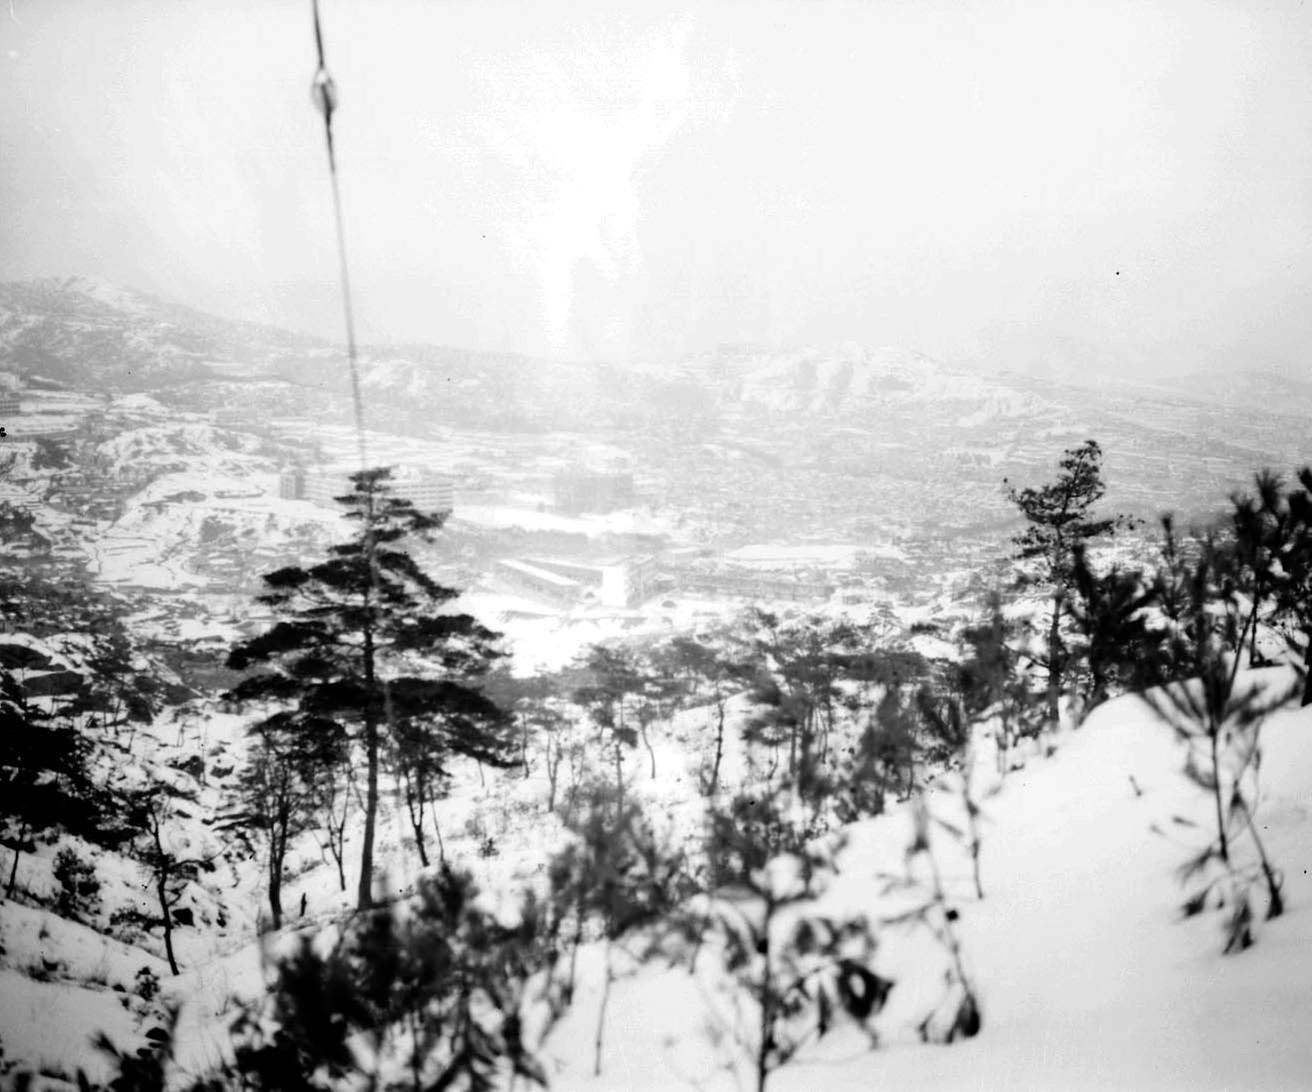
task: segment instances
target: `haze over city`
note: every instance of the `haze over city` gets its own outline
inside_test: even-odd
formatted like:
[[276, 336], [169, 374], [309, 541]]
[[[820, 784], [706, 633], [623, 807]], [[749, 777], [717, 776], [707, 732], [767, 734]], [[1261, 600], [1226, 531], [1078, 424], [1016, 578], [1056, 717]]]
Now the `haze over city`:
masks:
[[[780, 348], [850, 342], [911, 347], [957, 366], [1113, 377], [1239, 367], [1296, 371], [1309, 340], [1311, 103], [1305, 78], [1312, 14], [1296, 4], [1167, 2], [1078, 4], [1004, 3], [501, 4], [325, 1], [328, 64], [339, 85], [338, 144], [361, 337], [376, 344], [422, 342], [586, 360], [664, 360], [734, 342]], [[0, 280], [86, 273], [223, 314], [340, 338], [341, 322], [323, 137], [308, 94], [316, 59], [307, 3], [14, 0], [0, 24]]]

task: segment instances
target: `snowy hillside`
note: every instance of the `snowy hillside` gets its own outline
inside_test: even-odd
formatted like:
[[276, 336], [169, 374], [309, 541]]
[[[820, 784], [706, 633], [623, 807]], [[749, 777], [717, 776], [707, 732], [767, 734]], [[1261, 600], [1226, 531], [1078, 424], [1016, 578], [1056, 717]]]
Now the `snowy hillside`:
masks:
[[[1284, 871], [1284, 916], [1255, 924], [1256, 944], [1240, 955], [1221, 955], [1220, 910], [1182, 919], [1177, 870], [1201, 841], [1209, 819], [1207, 797], [1183, 775], [1181, 746], [1138, 698], [1123, 696], [1025, 756], [1000, 780], [987, 730], [978, 734], [971, 790], [983, 809], [982, 900], [975, 897], [968, 856], [947, 827], [964, 825], [958, 775], [943, 776], [929, 793], [931, 847], [959, 932], [967, 975], [979, 998], [983, 1027], [976, 1037], [949, 1045], [921, 1042], [920, 1024], [940, 1033], [954, 997], [944, 985], [947, 955], [920, 923], [892, 923], [929, 880], [922, 857], [907, 866], [914, 825], [910, 803], [846, 829], [837, 875], [810, 909], [839, 918], [854, 911], [867, 915], [876, 935], [873, 969], [893, 984], [885, 1005], [862, 1025], [842, 1016], [826, 1038], [809, 1044], [770, 1078], [774, 1090], [957, 1089], [1292, 1089], [1306, 1087], [1312, 1052], [1304, 1033], [1312, 1014], [1312, 882], [1305, 871], [1312, 856], [1312, 710], [1280, 712], [1267, 723], [1259, 816], [1271, 855]], [[75, 1064], [105, 1073], [87, 1038], [98, 1027], [127, 1042], [160, 1011], [140, 996], [138, 972], [162, 977], [165, 997], [183, 1002], [176, 1081], [223, 1058], [229, 998], [259, 995], [267, 942], [240, 941], [259, 890], [253, 859], [226, 881], [225, 907], [239, 913], [209, 945], [200, 933], [183, 931], [184, 975], [170, 980], [156, 955], [123, 945], [37, 909], [9, 904], [0, 915], [5, 1041], [67, 1074]], [[748, 1066], [735, 1037], [751, 1038], [751, 1004], [728, 992], [716, 941], [708, 936], [692, 973], [654, 959], [640, 966], [617, 949], [611, 962], [619, 975], [608, 998], [601, 1075], [592, 1074], [604, 949], [584, 945], [574, 1003], [540, 1052], [556, 1092], [667, 1092], [742, 1088]], [[536, 782], [511, 779], [479, 791], [472, 782], [441, 807], [452, 853], [470, 861], [499, 890], [529, 875], [559, 837], [557, 825], [532, 821]], [[337, 895], [332, 869], [298, 853], [287, 899], [309, 892], [312, 917], [320, 922]], [[152, 757], [161, 767], [193, 748], [233, 738], [236, 720], [194, 717]], [[677, 814], [679, 751], [667, 743], [658, 750], [665, 776], [635, 785], [672, 820]], [[384, 836], [394, 884], [414, 881], [398, 840]], [[474, 832], [495, 829], [504, 851], [496, 858], [474, 860]], [[1272, 688], [1288, 680], [1284, 668], [1251, 675]], [[40, 874], [50, 857], [40, 853], [24, 867]], [[782, 860], [772, 872], [786, 885], [791, 871]], [[682, 738], [702, 711], [688, 712]], [[104, 857], [101, 872], [125, 871]]]
[[[1172, 735], [1136, 697], [1124, 697], [1099, 708], [1083, 726], [1064, 735], [1052, 757], [1033, 757], [1001, 785], [984, 783], [983, 901], [974, 898], [967, 857], [952, 838], [939, 832], [933, 846], [957, 911], [966, 963], [980, 999], [984, 1025], [978, 1037], [951, 1045], [922, 1045], [915, 1026], [942, 993], [942, 952], [915, 927], [888, 925], [879, 930], [875, 969], [895, 982], [885, 1009], [865, 1028], [843, 1027], [778, 1071], [769, 1087], [780, 1090], [951, 1089], [1296, 1089], [1312, 1081], [1312, 1046], [1305, 1035], [1312, 1018], [1312, 764], [1312, 709], [1277, 714], [1266, 726], [1261, 820], [1273, 859], [1284, 868], [1288, 908], [1283, 917], [1258, 925], [1256, 946], [1240, 955], [1223, 956], [1219, 912], [1182, 920], [1176, 870], [1202, 840], [1209, 799], [1181, 774], [1182, 752]], [[734, 1057], [713, 957], [702, 959], [698, 978], [650, 966], [612, 988], [603, 1074], [592, 1077], [592, 1044], [599, 994], [594, 950], [594, 977], [551, 1042], [556, 1089], [572, 1092], [740, 1088], [728, 1066]], [[821, 905], [861, 909], [877, 921], [900, 906], [883, 893], [882, 874], [901, 875], [912, 830], [906, 805], [852, 828], [839, 875]], [[933, 813], [960, 823], [959, 797], [945, 782], [932, 796]], [[990, 769], [993, 756], [981, 749], [980, 768]]]
[[99, 388], [141, 390], [209, 377], [234, 368], [252, 370], [311, 355], [315, 342], [267, 327], [221, 319], [94, 278], [70, 277], [0, 284], [0, 358], [6, 368], [23, 374]]

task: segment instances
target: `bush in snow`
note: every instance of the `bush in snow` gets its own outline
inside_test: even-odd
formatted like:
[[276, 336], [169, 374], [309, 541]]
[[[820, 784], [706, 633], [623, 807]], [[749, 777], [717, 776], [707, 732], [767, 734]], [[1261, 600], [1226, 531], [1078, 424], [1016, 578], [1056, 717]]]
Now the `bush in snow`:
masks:
[[[933, 829], [939, 828], [961, 843], [970, 838], [972, 855], [977, 860], [976, 834], [969, 835], [930, 813], [927, 796], [922, 792], [914, 802], [912, 839], [905, 852], [907, 867], [905, 876], [891, 880], [887, 891], [903, 891], [913, 896], [910, 908], [884, 920], [886, 925], [914, 925], [928, 930], [939, 944], [947, 958], [943, 976], [944, 991], [940, 1000], [918, 1025], [922, 1041], [947, 1043], [977, 1035], [982, 1025], [981, 1011], [973, 985], [967, 971], [956, 925], [960, 915], [947, 893], [933, 848]], [[917, 866], [924, 871], [917, 875]]]
[[232, 1026], [233, 1061], [195, 1086], [210, 1092], [361, 1087], [465, 1090], [475, 1092], [503, 1086], [511, 1074], [545, 1086], [545, 1075], [526, 1044], [522, 1015], [535, 999], [531, 987], [552, 957], [539, 902], [528, 896], [515, 920], [507, 922], [482, 906], [472, 878], [443, 864], [436, 875], [422, 877], [414, 899], [350, 919], [330, 951], [306, 936], [291, 955], [276, 962], [274, 982], [265, 1003], [245, 1009]]
[[[1184, 774], [1210, 797], [1215, 825], [1213, 836], [1180, 867], [1181, 881], [1193, 885], [1183, 907], [1186, 917], [1198, 914], [1210, 904], [1227, 908], [1225, 953], [1241, 951], [1253, 944], [1251, 890], [1260, 878], [1266, 888], [1268, 919], [1279, 916], [1284, 910], [1281, 874], [1268, 857], [1254, 818], [1262, 725], [1267, 715], [1296, 697], [1298, 687], [1270, 689], [1255, 681], [1241, 684], [1237, 675], [1247, 628], [1243, 605], [1234, 592], [1226, 553], [1209, 541], [1200, 546], [1185, 589], [1187, 625], [1192, 662], [1185, 678], [1145, 692], [1143, 696], [1155, 713], [1173, 728], [1186, 749]], [[1252, 856], [1245, 860], [1240, 851], [1245, 841]]]
[[[114, 1063], [116, 1074], [104, 1087], [108, 1092], [163, 1092], [168, 1086], [169, 1067], [172, 1060], [178, 1011], [177, 1006], [170, 1006], [163, 1015], [163, 1024], [152, 1027], [145, 1032], [146, 1042], [131, 1053], [115, 1044], [102, 1030], [92, 1037], [93, 1047]], [[79, 1070], [77, 1076], [78, 1092], [90, 1092], [92, 1086], [83, 1071]], [[203, 1082], [193, 1086], [193, 1092], [212, 1087]]]
[[[691, 905], [676, 922], [692, 945], [687, 961], [693, 967], [707, 937], [717, 937], [725, 968], [738, 994], [746, 998], [752, 1010], [753, 1031], [739, 1041], [750, 1056], [757, 1092], [764, 1092], [771, 1073], [787, 1063], [799, 1050], [828, 1033], [839, 1008], [861, 1023], [881, 1009], [893, 984], [868, 967], [875, 950], [875, 938], [865, 915], [832, 916], [818, 909], [816, 899], [836, 870], [834, 857], [842, 842], [833, 838], [824, 849], [806, 845], [791, 830], [786, 793], [751, 802], [755, 820], [741, 824], [730, 814], [713, 818], [711, 852], [720, 856], [715, 874], [728, 881], [710, 896]], [[779, 856], [779, 846], [792, 847]]]
[[577, 953], [589, 921], [598, 926], [605, 941], [605, 976], [594, 1046], [594, 1071], [600, 1074], [606, 1009], [614, 976], [611, 947], [628, 935], [668, 915], [695, 890], [685, 854], [668, 846], [632, 797], [624, 798], [616, 787], [601, 781], [593, 787], [591, 800], [582, 820], [570, 827], [575, 838], [558, 853], [549, 866], [553, 934], [565, 934], [567, 920], [572, 926], [568, 975], [563, 988], [567, 998], [573, 994]]
[[67, 847], [60, 850], [54, 860], [53, 875], [59, 887], [56, 897], [55, 911], [62, 917], [86, 923], [99, 912], [101, 886], [92, 863], [83, 859], [72, 849]]

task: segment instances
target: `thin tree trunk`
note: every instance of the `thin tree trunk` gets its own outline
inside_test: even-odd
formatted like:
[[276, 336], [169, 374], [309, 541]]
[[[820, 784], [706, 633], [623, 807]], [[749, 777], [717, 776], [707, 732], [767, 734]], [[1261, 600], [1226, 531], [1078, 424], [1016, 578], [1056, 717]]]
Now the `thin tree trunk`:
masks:
[[361, 868], [357, 891], [357, 910], [364, 911], [373, 906], [373, 864], [376, 829], [376, 818], [379, 796], [378, 776], [379, 772], [379, 737], [374, 697], [375, 680], [374, 637], [372, 624], [366, 624], [364, 635], [364, 665], [366, 700], [364, 719], [364, 739], [367, 761], [367, 772], [364, 828], [361, 855]]
[[12, 898], [16, 889], [16, 881], [22, 841], [28, 836], [29, 830], [28, 826], [25, 822], [20, 830], [20, 836], [15, 842], [13, 850], [13, 858], [9, 877], [6, 889], [6, 898]]
[[[428, 863], [428, 856], [426, 850], [426, 841], [423, 834], [423, 824], [425, 810], [433, 811], [433, 798], [429, 788], [429, 780], [421, 770], [416, 780], [416, 785], [418, 804], [418, 823], [417, 840], [420, 846], [422, 864], [426, 867]], [[436, 829], [436, 818], [434, 814], [434, 825]]]
[[1308, 632], [1307, 637], [1307, 643], [1304, 660], [1305, 680], [1304, 689], [1300, 705], [1304, 707], [1312, 704], [1312, 632]]
[[642, 740], [649, 754], [651, 773], [651, 777], [654, 781], [657, 775], [656, 766], [656, 759], [654, 751], [649, 739], [647, 729], [647, 723], [645, 719], [640, 719], [640, 732]]
[[602, 1071], [602, 1051], [605, 1020], [613, 979], [613, 975], [611, 963], [611, 941], [609, 936], [606, 941], [605, 956], [605, 971], [602, 995], [594, 1041], [594, 1076], [599, 1076]]
[[286, 813], [287, 807], [284, 801], [278, 821], [270, 841], [269, 882], [269, 900], [274, 930], [281, 928], [283, 913], [281, 901], [281, 886], [288, 836], [289, 817]]
[[558, 777], [561, 758], [558, 743], [553, 758], [553, 742], [549, 737], [547, 745], [547, 768], [549, 793], [547, 807], [549, 813], [554, 812], [558, 783]]
[[1062, 681], [1062, 668], [1060, 662], [1060, 624], [1062, 612], [1062, 596], [1060, 592], [1054, 595], [1052, 612], [1048, 638], [1048, 690], [1047, 699], [1049, 720], [1053, 728], [1058, 726], [1060, 719], [1060, 700]]
[[1228, 838], [1224, 816], [1224, 808], [1221, 787], [1221, 775], [1218, 752], [1219, 740], [1219, 726], [1214, 726], [1210, 734], [1210, 744], [1214, 797], [1221, 859], [1228, 867], [1230, 862]]
[[717, 713], [716, 748], [714, 758], [710, 789], [708, 795], [714, 796], [718, 793], [720, 769], [723, 753], [725, 714], [724, 700], [717, 698], [716, 705]]
[[170, 856], [163, 851], [160, 823], [158, 815], [151, 815], [151, 824], [157, 857], [156, 872], [156, 890], [161, 912], [165, 950], [171, 973], [176, 977], [180, 972], [176, 959], [172, 941], [172, 920], [167, 888], [170, 871]]
[[769, 1073], [769, 1054], [773, 1044], [773, 992], [774, 986], [771, 969], [770, 927], [774, 910], [773, 901], [767, 896], [763, 917], [761, 948], [763, 967], [759, 998], [761, 1010], [759, 1028], [759, 1040], [756, 1059], [756, 1092], [766, 1092], [766, 1085]]
[[965, 767], [963, 774], [963, 798], [968, 821], [973, 880], [977, 898], [983, 900], [985, 896], [982, 886], [980, 857], [982, 848], [982, 839], [980, 834], [979, 809], [972, 796], [971, 787], [974, 765], [973, 749], [968, 749], [964, 757]]
[[1281, 916], [1284, 908], [1280, 880], [1271, 864], [1256, 828], [1252, 812], [1244, 798], [1239, 796], [1249, 831], [1258, 851], [1261, 867], [1268, 891], [1268, 910], [1266, 916], [1268, 920]]
[[1252, 624], [1250, 634], [1250, 656], [1249, 663], [1250, 667], [1257, 666], [1258, 661], [1257, 640], [1257, 605], [1255, 602], [1252, 613]]
[[339, 817], [330, 809], [329, 813], [330, 823], [330, 842], [339, 878], [339, 887], [342, 892], [347, 891], [347, 881], [345, 873], [345, 828], [349, 814], [350, 797], [348, 793], [343, 792], [342, 799], [342, 810]]
[[366, 720], [365, 737], [367, 760], [367, 780], [364, 829], [362, 842], [360, 874], [357, 889], [357, 910], [368, 910], [373, 904], [372, 886], [373, 876], [373, 865], [376, 831], [376, 816], [379, 796], [378, 783], [378, 732], [373, 716], [369, 715]]
[[444, 841], [437, 816], [436, 808], [434, 806], [431, 811], [433, 827], [436, 835], [439, 852], [439, 860], [441, 864], [445, 865], [446, 861]]
[[280, 929], [282, 924], [281, 885], [281, 878], [282, 866], [279, 851], [271, 846], [269, 870], [269, 903], [272, 920], [272, 926], [274, 930]]
[[575, 903], [575, 927], [572, 941], [570, 961], [567, 985], [567, 996], [571, 1001], [576, 984], [577, 959], [582, 940], [583, 926], [583, 915], [582, 898], [581, 894], [576, 896]]
[[621, 745], [617, 740], [614, 745], [614, 761], [616, 777], [617, 795], [617, 806], [619, 810], [623, 810], [624, 798], [624, 789], [622, 773], [622, 762]]
[[172, 941], [172, 934], [173, 930], [170, 909], [167, 903], [164, 881], [162, 879], [158, 886], [158, 893], [161, 905], [166, 954], [172, 975], [176, 976], [181, 973], [176, 959]]
[[790, 778], [795, 775], [796, 767], [797, 750], [799, 733], [802, 729], [801, 722], [794, 718], [790, 726], [789, 747], [789, 758], [788, 773]]
[[[403, 791], [408, 816], [410, 820], [421, 862], [421, 866], [425, 868], [429, 867], [429, 860], [427, 855], [423, 827], [423, 808], [422, 783], [417, 789], [413, 788], [409, 777], [405, 775]], [[418, 809], [416, 809], [415, 802], [418, 793]]]

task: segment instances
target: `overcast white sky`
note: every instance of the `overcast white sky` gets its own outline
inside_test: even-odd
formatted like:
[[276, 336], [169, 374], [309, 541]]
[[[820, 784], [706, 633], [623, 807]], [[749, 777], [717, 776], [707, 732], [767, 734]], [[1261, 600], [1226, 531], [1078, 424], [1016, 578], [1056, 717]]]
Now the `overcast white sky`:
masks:
[[[918, 0], [588, 3], [439, 0], [322, 0], [329, 64], [340, 89], [339, 152], [362, 337], [583, 357], [664, 359], [734, 341], [774, 346], [855, 342], [915, 348], [951, 363], [989, 368], [1096, 369], [1113, 375], [1225, 365], [1301, 368], [1312, 340], [1312, 10], [1298, 2]], [[309, 0], [12, 0], [12, 18], [0, 7], [0, 278], [90, 273], [214, 311], [337, 336], [341, 327], [325, 156], [308, 89], [314, 66]]]

